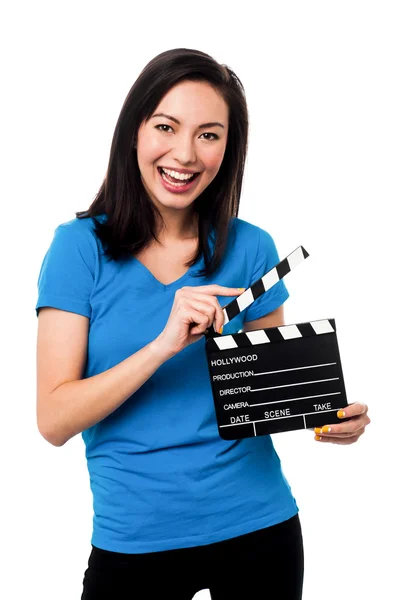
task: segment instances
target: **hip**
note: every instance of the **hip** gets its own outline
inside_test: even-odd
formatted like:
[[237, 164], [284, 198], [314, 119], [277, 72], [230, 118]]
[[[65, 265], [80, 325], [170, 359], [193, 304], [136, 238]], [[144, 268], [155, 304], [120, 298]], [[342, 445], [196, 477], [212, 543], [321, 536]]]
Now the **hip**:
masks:
[[[280, 598], [296, 600], [301, 598], [303, 581], [304, 557], [301, 525], [298, 514], [292, 517], [278, 524], [218, 542], [206, 545], [140, 554], [130, 554], [108, 551], [93, 545], [83, 583], [84, 590], [82, 598], [86, 600], [108, 598], [111, 591], [115, 599], [140, 598], [143, 590], [148, 598], [157, 598], [161, 595], [182, 599], [191, 598], [202, 589], [210, 589], [212, 598], [261, 598], [265, 592], [265, 583], [280, 590]], [[127, 588], [130, 595], [124, 595]], [[154, 574], [149, 578], [148, 573]]]

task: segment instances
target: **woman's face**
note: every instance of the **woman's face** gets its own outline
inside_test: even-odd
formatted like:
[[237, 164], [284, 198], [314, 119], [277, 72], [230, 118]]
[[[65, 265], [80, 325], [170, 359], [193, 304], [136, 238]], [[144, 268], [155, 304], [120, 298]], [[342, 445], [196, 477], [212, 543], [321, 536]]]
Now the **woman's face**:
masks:
[[[223, 159], [227, 141], [229, 112], [228, 107], [221, 95], [206, 82], [184, 81], [171, 88], [161, 101], [147, 123], [143, 122], [138, 130], [137, 141], [137, 157], [143, 183], [150, 196], [162, 213], [164, 209], [188, 209], [193, 202], [212, 181], [217, 174]], [[180, 173], [185, 170], [198, 174], [191, 182], [180, 185], [181, 179], [177, 185], [165, 181], [159, 171], [161, 167], [170, 170]], [[155, 116], [162, 112], [164, 116]]]

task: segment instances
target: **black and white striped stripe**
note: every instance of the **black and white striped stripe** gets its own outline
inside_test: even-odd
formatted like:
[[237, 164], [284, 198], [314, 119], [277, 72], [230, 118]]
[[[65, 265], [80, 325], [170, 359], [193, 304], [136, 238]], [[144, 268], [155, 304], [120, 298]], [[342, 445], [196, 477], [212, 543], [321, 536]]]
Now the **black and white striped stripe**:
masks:
[[246, 332], [242, 332], [228, 335], [223, 335], [209, 338], [206, 343], [207, 351], [212, 352], [236, 348], [240, 348], [273, 342], [284, 341], [291, 339], [336, 332], [335, 319], [322, 319], [313, 321], [296, 324], [291, 324]]
[[[223, 308], [224, 322], [223, 327], [236, 316], [251, 305], [254, 301], [262, 295], [307, 258], [310, 254], [301, 246], [291, 253], [263, 276], [242, 293], [239, 297], [228, 304]], [[208, 339], [220, 335], [212, 327], [205, 335]]]

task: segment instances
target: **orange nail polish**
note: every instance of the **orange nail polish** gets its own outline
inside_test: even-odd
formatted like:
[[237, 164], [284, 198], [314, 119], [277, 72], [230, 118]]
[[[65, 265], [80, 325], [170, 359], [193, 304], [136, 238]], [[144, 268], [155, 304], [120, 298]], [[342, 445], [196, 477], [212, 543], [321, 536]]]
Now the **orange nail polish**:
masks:
[[317, 441], [321, 441], [322, 437], [321, 436], [317, 436], [316, 434], [315, 439]]
[[341, 418], [345, 417], [345, 412], [343, 410], [339, 410], [337, 414], [338, 417]]
[[219, 331], [219, 334], [222, 334], [223, 328], [223, 326], [222, 326]]
[[321, 432], [324, 433], [330, 433], [331, 431], [331, 427], [330, 427], [326, 425], [327, 426], [323, 426]]
[[315, 429], [314, 427], [314, 431], [316, 434], [320, 434], [322, 432], [322, 428], [316, 427]]

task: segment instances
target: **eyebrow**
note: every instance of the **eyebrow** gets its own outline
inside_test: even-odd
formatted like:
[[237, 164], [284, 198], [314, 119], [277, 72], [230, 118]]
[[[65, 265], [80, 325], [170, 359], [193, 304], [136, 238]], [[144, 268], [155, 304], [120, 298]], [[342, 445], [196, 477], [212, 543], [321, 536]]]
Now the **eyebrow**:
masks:
[[[168, 119], [178, 124], [179, 125], [181, 124], [178, 119], [172, 116], [168, 115], [164, 113], [156, 113], [158, 114], [154, 114], [151, 118], [159, 117], [163, 117]], [[199, 129], [203, 128], [207, 128], [217, 126], [224, 128], [224, 125], [218, 122], [208, 122], [210, 123], [205, 123], [201, 125], [199, 125]]]

